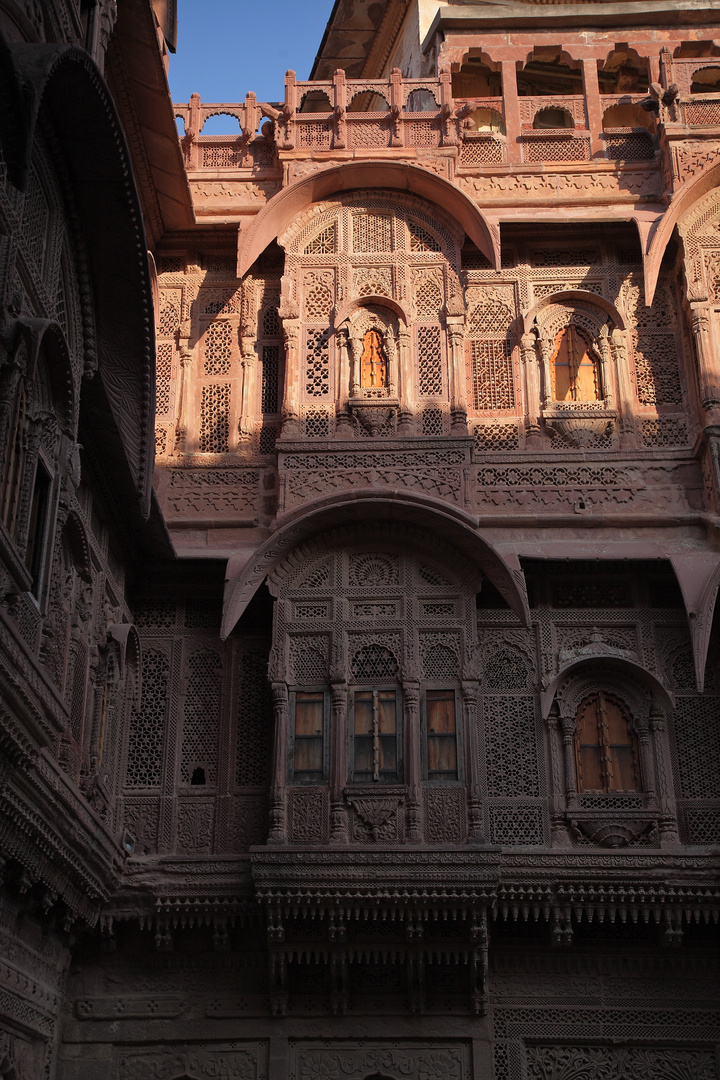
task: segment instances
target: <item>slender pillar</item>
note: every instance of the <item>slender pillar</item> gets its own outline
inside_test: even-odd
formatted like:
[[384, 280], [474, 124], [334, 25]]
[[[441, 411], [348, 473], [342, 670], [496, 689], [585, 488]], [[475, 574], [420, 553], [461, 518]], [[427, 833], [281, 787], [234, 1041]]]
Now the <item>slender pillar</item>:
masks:
[[421, 816], [420, 753], [420, 733], [419, 688], [418, 684], [403, 684], [404, 718], [405, 771], [408, 794], [406, 817], [406, 838], [408, 843], [417, 844], [422, 843]]
[[289, 717], [289, 703], [286, 683], [273, 682], [272, 693], [275, 724], [273, 752], [273, 762], [269, 817], [270, 823], [268, 844], [283, 844], [286, 840], [286, 798], [287, 744]]
[[398, 334], [398, 386], [399, 408], [399, 430], [406, 434], [411, 433], [412, 429], [412, 410], [410, 404], [411, 375], [410, 368], [411, 364], [410, 331], [401, 323]]
[[528, 446], [540, 446], [541, 430], [539, 419], [541, 404], [540, 377], [540, 370], [536, 347], [537, 339], [533, 333], [522, 334], [520, 342], [521, 359], [524, 376], [525, 408], [525, 424]]
[[257, 363], [256, 344], [253, 337], [241, 337], [241, 355], [242, 389], [239, 431], [241, 441], [247, 441], [251, 439], [254, 432], [256, 418], [255, 413], [257, 370]]
[[450, 347], [449, 352], [449, 387], [452, 433], [467, 434], [467, 393], [466, 386], [465, 353], [464, 318], [448, 317], [447, 322], [447, 330]]
[[330, 771], [330, 843], [346, 843], [348, 838], [347, 833], [347, 818], [343, 795], [347, 774], [347, 686], [342, 684], [332, 686], [331, 766]]
[[285, 350], [285, 374], [282, 413], [282, 434], [286, 437], [298, 434], [300, 410], [299, 403], [300, 369], [299, 351], [300, 329], [300, 319], [283, 319], [283, 327]]
[[562, 732], [564, 757], [564, 769], [565, 791], [567, 807], [571, 808], [577, 806], [577, 796], [574, 761], [573, 737], [576, 725], [574, 717], [560, 717], [560, 724]]
[[463, 681], [461, 687], [463, 710], [463, 736], [466, 749], [464, 756], [467, 784], [468, 830], [468, 843], [485, 843], [485, 838], [482, 831], [482, 803], [480, 779], [478, 735], [478, 714], [479, 692], [478, 682], [473, 681]]

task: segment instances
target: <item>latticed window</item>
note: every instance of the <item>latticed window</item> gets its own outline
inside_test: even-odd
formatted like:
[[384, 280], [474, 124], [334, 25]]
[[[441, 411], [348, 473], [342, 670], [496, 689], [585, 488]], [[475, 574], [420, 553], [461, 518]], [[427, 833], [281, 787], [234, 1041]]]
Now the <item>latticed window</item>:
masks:
[[307, 397], [323, 397], [328, 395], [330, 390], [329, 355], [328, 335], [324, 330], [308, 329], [306, 333], [306, 370], [305, 391]]
[[291, 695], [291, 707], [293, 715], [292, 738], [292, 778], [297, 781], [312, 782], [321, 781], [327, 777], [327, 756], [326, 752], [328, 717], [326, 694], [321, 691], [297, 692]]
[[515, 399], [511, 352], [505, 340], [493, 339], [471, 341], [473, 406], [477, 410], [514, 409]]
[[164, 733], [169, 701], [170, 665], [166, 654], [154, 649], [144, 649], [142, 655], [142, 694], [140, 710], [133, 710], [129, 731], [126, 778], [125, 785], [128, 789], [138, 788], [155, 788], [160, 786]]
[[551, 363], [553, 386], [553, 397], [555, 401], [590, 401], [601, 400], [603, 396], [598, 358], [593, 355], [591, 346], [582, 333], [575, 327], [571, 325], [556, 335]]
[[399, 693], [393, 689], [374, 689], [355, 692], [353, 703], [353, 758], [351, 766], [352, 779], [357, 782], [395, 782], [401, 779]]
[[441, 334], [439, 326], [419, 326], [417, 330], [418, 382], [419, 394], [424, 397], [443, 395], [443, 369], [441, 339]]
[[583, 701], [577, 713], [574, 741], [578, 791], [634, 791], [640, 788], [636, 739], [630, 729], [629, 717], [620, 702], [602, 692], [597, 692]]
[[218, 383], [202, 386], [201, 401], [200, 452], [219, 453], [227, 452], [229, 448], [230, 418], [230, 396], [231, 388], [229, 384]]
[[458, 779], [458, 757], [455, 694], [453, 689], [447, 690], [427, 690], [425, 696], [425, 772], [427, 780], [438, 782], [451, 782]]
[[362, 212], [353, 214], [353, 248], [355, 252], [363, 253], [388, 252], [392, 250], [392, 220], [390, 216], [372, 213]]

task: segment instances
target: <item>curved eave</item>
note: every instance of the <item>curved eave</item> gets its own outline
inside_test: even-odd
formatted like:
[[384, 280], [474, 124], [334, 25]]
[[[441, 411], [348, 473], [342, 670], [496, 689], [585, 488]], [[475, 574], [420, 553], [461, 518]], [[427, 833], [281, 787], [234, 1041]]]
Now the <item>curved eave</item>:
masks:
[[87, 253], [93, 286], [97, 340], [98, 368], [143, 517], [149, 516], [154, 460], [155, 365], [152, 293], [143, 220], [126, 142], [110, 92], [95, 65], [84, 51], [68, 45], [17, 44], [8, 47], [24, 93], [25, 158], [14, 165], [18, 175], [27, 175], [36, 128], [41, 114], [45, 114], [62, 150]]
[[500, 269], [500, 242], [499, 229], [490, 225], [476, 205], [459, 189], [429, 170], [402, 162], [388, 161], [360, 161], [327, 168], [296, 181], [283, 189], [264, 206], [247, 231], [240, 233], [238, 255], [238, 277], [242, 278], [267, 246], [280, 235], [297, 216], [313, 204], [338, 194], [355, 190], [385, 189], [409, 192], [436, 205], [453, 217], [496, 269]]
[[317, 500], [280, 518], [271, 537], [248, 558], [229, 560], [226, 578], [221, 636], [225, 639], [231, 632], [263, 580], [289, 552], [312, 536], [335, 526], [371, 520], [399, 521], [439, 535], [444, 541], [457, 547], [492, 582], [525, 626], [529, 625], [529, 609], [524, 577], [517, 560], [506, 561], [477, 530], [477, 520], [471, 515], [435, 498], [391, 490], [359, 490], [340, 498], [332, 496]]

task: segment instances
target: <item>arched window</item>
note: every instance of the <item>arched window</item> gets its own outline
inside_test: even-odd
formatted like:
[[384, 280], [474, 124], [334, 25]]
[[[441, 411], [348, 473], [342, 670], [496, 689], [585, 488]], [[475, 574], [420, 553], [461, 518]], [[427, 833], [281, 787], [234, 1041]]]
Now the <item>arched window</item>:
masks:
[[593, 353], [591, 345], [577, 327], [570, 325], [558, 333], [555, 339], [554, 350], [551, 360], [551, 371], [553, 386], [553, 399], [558, 402], [567, 401], [594, 401], [603, 399], [599, 360]]
[[577, 786], [578, 792], [596, 792], [635, 791], [640, 789], [637, 742], [630, 728], [629, 718], [623, 705], [616, 699], [600, 691], [586, 698], [581, 704], [577, 713], [574, 740]]
[[363, 351], [361, 356], [360, 371], [361, 376], [360, 385], [364, 388], [378, 388], [387, 386], [387, 361], [384, 353], [382, 336], [378, 330], [370, 329], [363, 336]]

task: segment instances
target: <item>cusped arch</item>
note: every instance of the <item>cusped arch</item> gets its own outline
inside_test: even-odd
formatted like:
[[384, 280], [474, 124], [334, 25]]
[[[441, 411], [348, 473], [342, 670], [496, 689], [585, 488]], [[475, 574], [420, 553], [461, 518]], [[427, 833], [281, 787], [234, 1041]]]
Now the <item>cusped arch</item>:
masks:
[[[46, 115], [65, 153], [69, 177], [84, 235], [93, 239], [87, 248], [95, 302], [99, 378], [87, 382], [83, 399], [106, 421], [106, 439], [118, 443], [118, 452], [126, 461], [131, 482], [144, 516], [149, 516], [154, 459], [155, 364], [153, 302], [143, 218], [126, 141], [113, 99], [96, 66], [85, 51], [65, 44], [13, 44], [7, 48], [24, 93], [24, 139], [15, 141], [15, 147], [22, 145], [24, 157], [13, 165], [16, 175], [26, 176], [40, 114]], [[95, 347], [86, 334], [85, 351], [92, 356]], [[88, 138], [93, 142], [93, 154], [87, 155]]]
[[543, 323], [543, 313], [555, 305], [564, 305], [571, 306], [575, 304], [589, 305], [598, 310], [596, 334], [604, 322], [608, 319], [612, 322], [613, 326], [620, 330], [626, 330], [625, 321], [621, 313], [612, 303], [601, 296], [587, 290], [578, 289], [574, 290], [562, 290], [544, 297], [529, 309], [523, 320], [523, 332], [528, 333], [536, 323]]
[[477, 519], [465, 511], [427, 495], [389, 489], [381, 494], [375, 489], [359, 489], [348, 494], [327, 496], [288, 513], [278, 519], [274, 533], [259, 549], [239, 552], [228, 560], [226, 574], [221, 635], [227, 638], [260, 585], [291, 551], [317, 534], [335, 526], [354, 525], [358, 522], [400, 522], [418, 527], [458, 549], [472, 565], [490, 580], [525, 626], [529, 625], [529, 607], [524, 576], [517, 556], [511, 553], [502, 556], [478, 530]]
[[315, 204], [344, 192], [382, 189], [412, 193], [443, 210], [460, 226], [496, 269], [500, 269], [500, 245], [499, 230], [493, 230], [478, 207], [460, 190], [441, 177], [421, 167], [393, 161], [362, 161], [322, 169], [289, 185], [267, 202], [247, 231], [241, 230], [239, 237], [237, 276], [243, 277], [268, 245], [283, 233], [298, 216]]
[[674, 697], [656, 676], [632, 659], [618, 656], [609, 650], [606, 654], [599, 650], [591, 656], [578, 658], [565, 665], [541, 693], [542, 718], [547, 720], [556, 698], [563, 715], [574, 715], [583, 699], [596, 688], [600, 678], [606, 687], [626, 700], [634, 717], [649, 716], [652, 703], [656, 703], [667, 716], [674, 709]]

